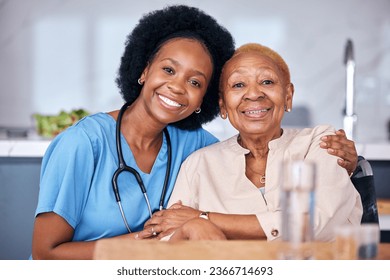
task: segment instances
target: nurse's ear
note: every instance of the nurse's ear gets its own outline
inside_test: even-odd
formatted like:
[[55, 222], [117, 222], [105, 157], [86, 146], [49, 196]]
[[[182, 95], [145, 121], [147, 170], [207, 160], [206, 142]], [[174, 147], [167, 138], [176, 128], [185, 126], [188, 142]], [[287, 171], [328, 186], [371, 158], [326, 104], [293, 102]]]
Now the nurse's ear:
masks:
[[138, 80], [138, 84], [143, 85], [146, 81], [149, 69], [149, 65], [151, 64], [148, 63], [142, 73], [139, 79]]

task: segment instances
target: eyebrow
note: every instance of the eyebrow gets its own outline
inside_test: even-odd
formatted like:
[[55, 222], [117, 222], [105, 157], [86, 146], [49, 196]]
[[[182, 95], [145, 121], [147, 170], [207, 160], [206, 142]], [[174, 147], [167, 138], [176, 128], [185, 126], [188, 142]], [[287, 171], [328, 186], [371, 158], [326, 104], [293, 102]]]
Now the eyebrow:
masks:
[[[163, 61], [167, 60], [171, 62], [173, 64], [179, 66], [181, 65], [178, 61], [171, 58], [167, 58], [160, 60]], [[208, 80], [206, 76], [203, 72], [200, 71], [195, 69], [191, 69], [192, 71], [198, 75], [203, 76], [206, 81]]]
[[[246, 67], [238, 67], [237, 69], [232, 72], [231, 71], [228, 75], [228, 77], [230, 77], [236, 74], [243, 75], [244, 75], [248, 72], [247, 71]], [[257, 71], [261, 70], [261, 73], [269, 73], [269, 74], [278, 76], [274, 69], [267, 67], [260, 67], [256, 68]]]

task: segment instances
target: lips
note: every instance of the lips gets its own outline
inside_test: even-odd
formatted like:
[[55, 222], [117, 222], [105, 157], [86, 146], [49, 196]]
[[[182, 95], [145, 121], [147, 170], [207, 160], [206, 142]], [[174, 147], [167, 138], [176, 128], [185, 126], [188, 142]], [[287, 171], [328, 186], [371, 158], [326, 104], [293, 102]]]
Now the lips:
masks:
[[157, 96], [162, 100], [162, 102], [169, 106], [170, 106], [174, 107], [179, 108], [183, 106], [184, 106], [184, 105], [177, 102], [164, 96], [160, 95]]

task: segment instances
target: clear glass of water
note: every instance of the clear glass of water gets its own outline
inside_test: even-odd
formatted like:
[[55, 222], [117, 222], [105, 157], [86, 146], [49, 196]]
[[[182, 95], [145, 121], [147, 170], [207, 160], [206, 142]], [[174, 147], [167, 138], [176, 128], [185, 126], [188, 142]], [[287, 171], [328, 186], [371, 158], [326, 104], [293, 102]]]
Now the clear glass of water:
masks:
[[282, 218], [282, 239], [283, 243], [281, 259], [314, 259], [313, 244], [313, 222], [314, 216], [316, 171], [316, 167], [315, 163], [307, 161], [287, 161], [282, 163], [281, 171], [282, 177], [281, 196]]

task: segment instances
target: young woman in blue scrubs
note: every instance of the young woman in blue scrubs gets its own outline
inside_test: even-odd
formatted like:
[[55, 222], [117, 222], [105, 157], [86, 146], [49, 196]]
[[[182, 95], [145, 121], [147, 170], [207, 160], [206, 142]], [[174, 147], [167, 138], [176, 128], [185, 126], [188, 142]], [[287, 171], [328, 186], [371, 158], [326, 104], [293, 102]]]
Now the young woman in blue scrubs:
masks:
[[[172, 6], [146, 14], [128, 37], [118, 74], [117, 83], [124, 99], [130, 105], [123, 115], [120, 133], [123, 156], [127, 165], [138, 171], [146, 189], [147, 196], [153, 212], [158, 209], [167, 166], [167, 138], [162, 129], [167, 128], [171, 142], [172, 158], [164, 205], [168, 202], [181, 162], [194, 151], [219, 140], [200, 127], [218, 115], [218, 87], [220, 70], [225, 62], [234, 52], [234, 42], [229, 32], [208, 15], [195, 8], [183, 6]], [[118, 167], [115, 132], [118, 112], [98, 113], [87, 117], [62, 133], [53, 140], [43, 159], [42, 166], [39, 199], [34, 227], [32, 259], [91, 259], [95, 241], [102, 238], [135, 238], [136, 232], [142, 230], [144, 223], [149, 217], [149, 211], [143, 194], [134, 176], [127, 171], [118, 176], [118, 187], [124, 213], [131, 232], [126, 227], [116, 200], [112, 185], [113, 174]]]
[[[218, 85], [221, 68], [234, 52], [234, 43], [230, 33], [209, 16], [198, 9], [184, 6], [172, 6], [146, 14], [128, 37], [118, 74], [117, 82], [123, 98], [130, 105], [123, 114], [120, 130], [121, 147], [126, 164], [138, 172], [145, 188], [152, 212], [157, 212], [165, 178], [169, 179], [163, 204], [166, 205], [173, 187], [180, 165], [193, 151], [216, 142], [216, 138], [200, 127], [218, 115]], [[117, 179], [122, 210], [118, 205], [113, 188], [113, 175], [119, 166], [116, 142], [116, 127], [119, 111], [99, 113], [86, 117], [54, 139], [43, 158], [41, 175], [40, 190], [33, 235], [32, 259], [92, 259], [95, 241], [103, 238], [134, 239], [149, 218], [149, 211], [145, 198], [134, 176], [128, 172], [123, 172]], [[162, 131], [167, 128], [171, 144], [172, 161], [168, 178], [166, 174], [168, 162], [168, 136]], [[348, 140], [343, 137], [341, 141], [334, 139], [328, 143], [338, 151], [337, 146]], [[345, 161], [354, 160], [352, 156], [347, 156]], [[355, 151], [345, 146], [346, 151]], [[124, 222], [121, 210], [126, 218]]]

